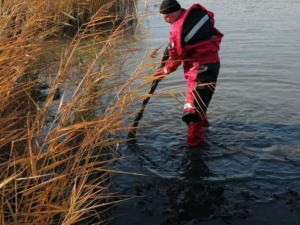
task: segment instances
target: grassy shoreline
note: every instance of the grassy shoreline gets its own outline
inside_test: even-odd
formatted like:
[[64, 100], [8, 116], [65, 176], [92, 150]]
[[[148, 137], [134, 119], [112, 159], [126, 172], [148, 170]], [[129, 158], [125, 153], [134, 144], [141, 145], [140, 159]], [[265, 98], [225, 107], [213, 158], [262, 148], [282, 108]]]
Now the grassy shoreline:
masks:
[[[122, 43], [127, 30], [134, 30], [137, 25], [131, 22], [136, 19], [136, 0], [112, 1], [85, 0], [81, 1], [69, 0], [63, 1], [55, 0], [41, 1], [2, 0], [0, 4], [0, 22], [1, 26], [0, 41], [1, 101], [0, 118], [1, 122], [0, 139], [0, 224], [79, 224], [83, 221], [104, 224], [106, 220], [100, 212], [114, 203], [114, 196], [108, 192], [111, 171], [106, 166], [115, 159], [116, 149], [119, 143], [125, 141], [118, 138], [118, 132], [127, 131], [126, 120], [135, 113], [129, 113], [126, 117], [126, 109], [144, 96], [135, 96], [140, 87], [132, 89], [128, 88], [142, 69], [137, 69], [129, 79], [119, 82], [120, 70], [126, 59], [124, 50], [117, 47]], [[64, 36], [70, 40], [62, 49], [56, 40]], [[41, 101], [39, 90], [43, 89], [41, 81], [46, 82], [47, 92]], [[113, 62], [117, 56], [121, 58], [116, 66]], [[104, 102], [102, 96], [110, 96]], [[73, 37], [68, 36], [75, 31]], [[54, 52], [60, 52], [59, 56]]]

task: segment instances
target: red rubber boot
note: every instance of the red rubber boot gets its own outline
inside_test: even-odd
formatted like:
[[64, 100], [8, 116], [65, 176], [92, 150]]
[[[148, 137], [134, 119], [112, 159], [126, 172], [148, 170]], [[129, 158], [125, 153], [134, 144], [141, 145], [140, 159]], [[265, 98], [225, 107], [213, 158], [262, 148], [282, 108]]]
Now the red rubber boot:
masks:
[[187, 138], [186, 143], [188, 147], [198, 146], [202, 146], [204, 143], [204, 131], [202, 123], [193, 123], [188, 125]]

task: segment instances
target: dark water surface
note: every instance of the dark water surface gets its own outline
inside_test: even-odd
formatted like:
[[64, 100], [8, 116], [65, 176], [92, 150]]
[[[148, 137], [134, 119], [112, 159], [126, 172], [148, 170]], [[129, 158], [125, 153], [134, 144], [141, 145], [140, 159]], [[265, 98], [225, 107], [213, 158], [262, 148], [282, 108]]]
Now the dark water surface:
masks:
[[[181, 68], [162, 81], [146, 109], [140, 125], [152, 126], [146, 129], [138, 129], [139, 138], [136, 144], [122, 146], [121, 150], [125, 158], [114, 165], [115, 169], [143, 174], [147, 176], [118, 175], [114, 178], [113, 189], [123, 194], [141, 196], [118, 206], [113, 210], [114, 224], [126, 225], [171, 224], [300, 224], [300, 88], [300, 15], [300, 1], [292, 0], [223, 0], [215, 1], [203, 0], [202, 5], [215, 13], [216, 27], [225, 35], [220, 50], [221, 68], [217, 88], [208, 111], [208, 116], [211, 126], [207, 132], [205, 146], [199, 149], [189, 149], [185, 147], [186, 126], [181, 120], [185, 83]], [[147, 30], [149, 38], [142, 43], [148, 50], [163, 45], [167, 42], [169, 25], [164, 23], [158, 12], [144, 19], [143, 26]], [[148, 1], [148, 11], [157, 12], [160, 1]], [[194, 1], [180, 1], [183, 7], [189, 7]], [[178, 97], [179, 102], [165, 92], [170, 90]]]

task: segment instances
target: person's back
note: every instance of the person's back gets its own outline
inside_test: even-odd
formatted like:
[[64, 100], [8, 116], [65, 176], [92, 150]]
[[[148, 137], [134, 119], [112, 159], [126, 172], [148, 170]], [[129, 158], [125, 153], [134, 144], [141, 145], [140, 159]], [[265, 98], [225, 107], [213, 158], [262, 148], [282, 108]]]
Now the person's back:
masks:
[[[184, 22], [182, 29], [182, 42], [181, 44], [183, 48], [186, 45], [199, 43], [199, 42], [207, 40], [213, 37], [214, 33], [214, 28], [209, 19], [205, 20], [208, 16], [207, 12], [201, 9], [197, 8], [193, 8], [188, 14]], [[203, 23], [203, 24], [199, 30], [195, 29], [194, 34], [193, 32], [193, 28], [195, 28], [202, 19]]]

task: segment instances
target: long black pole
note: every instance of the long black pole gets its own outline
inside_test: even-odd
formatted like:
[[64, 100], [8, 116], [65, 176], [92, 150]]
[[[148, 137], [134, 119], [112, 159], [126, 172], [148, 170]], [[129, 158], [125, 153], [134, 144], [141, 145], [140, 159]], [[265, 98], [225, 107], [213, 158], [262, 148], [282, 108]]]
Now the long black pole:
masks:
[[[135, 139], [136, 137], [136, 133], [139, 122], [143, 116], [143, 113], [146, 106], [151, 96], [149, 96], [143, 100], [142, 104], [138, 113], [130, 130], [128, 134], [127, 138], [131, 139]], [[160, 66], [159, 65], [158, 69], [165, 67], [165, 63], [169, 57], [169, 55], [168, 46], [167, 46], [163, 54], [163, 55]], [[148, 95], [152, 95], [154, 92], [160, 80], [156, 79], [158, 80], [154, 80], [151, 84], [148, 93]]]

